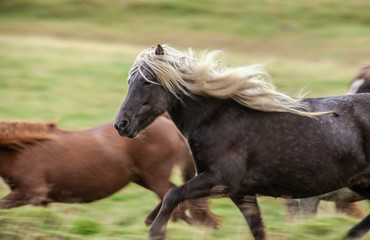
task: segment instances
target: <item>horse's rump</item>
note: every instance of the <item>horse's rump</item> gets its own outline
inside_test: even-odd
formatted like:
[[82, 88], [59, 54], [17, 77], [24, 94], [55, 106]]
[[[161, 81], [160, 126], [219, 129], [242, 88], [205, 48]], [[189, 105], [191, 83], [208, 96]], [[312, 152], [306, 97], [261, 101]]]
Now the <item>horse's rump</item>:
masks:
[[27, 122], [19, 121], [21, 122], [4, 121], [0, 121], [0, 147], [5, 148], [11, 148], [15, 149], [22, 148], [24, 144], [31, 144], [35, 142], [45, 140], [54, 139], [55, 137], [51, 132], [52, 129], [56, 127], [55, 122]]

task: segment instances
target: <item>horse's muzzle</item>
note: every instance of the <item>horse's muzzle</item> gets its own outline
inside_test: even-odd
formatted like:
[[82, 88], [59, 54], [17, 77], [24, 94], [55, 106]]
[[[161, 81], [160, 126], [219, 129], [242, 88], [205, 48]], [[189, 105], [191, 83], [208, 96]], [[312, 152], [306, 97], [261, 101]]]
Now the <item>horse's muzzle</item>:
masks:
[[122, 120], [114, 123], [114, 126], [120, 136], [125, 137], [133, 138], [136, 137], [137, 133], [137, 131], [133, 129], [131, 130], [130, 131], [129, 125], [129, 121], [127, 120]]

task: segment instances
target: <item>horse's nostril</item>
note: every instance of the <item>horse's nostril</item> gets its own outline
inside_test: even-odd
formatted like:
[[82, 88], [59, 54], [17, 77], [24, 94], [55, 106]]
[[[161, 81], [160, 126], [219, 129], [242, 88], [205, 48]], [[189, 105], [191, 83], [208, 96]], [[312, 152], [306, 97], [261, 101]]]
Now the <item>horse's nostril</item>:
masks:
[[121, 129], [126, 129], [126, 128], [128, 125], [129, 121], [127, 120], [123, 120], [120, 124], [121, 124], [120, 128], [121, 126]]
[[119, 130], [123, 130], [127, 128], [129, 121], [127, 120], [123, 120], [119, 122], [116, 122], [114, 125], [115, 129], [119, 131]]

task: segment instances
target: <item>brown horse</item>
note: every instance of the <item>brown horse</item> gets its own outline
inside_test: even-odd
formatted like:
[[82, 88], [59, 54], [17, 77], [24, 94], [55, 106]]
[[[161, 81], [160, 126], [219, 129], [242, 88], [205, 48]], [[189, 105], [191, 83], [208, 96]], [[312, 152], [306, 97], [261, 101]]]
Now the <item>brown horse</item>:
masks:
[[[104, 198], [116, 192], [132, 181], [154, 192], [161, 200], [170, 188], [175, 185], [169, 180], [175, 164], [180, 165], [184, 182], [195, 176], [194, 162], [186, 142], [171, 120], [161, 116], [138, 139], [120, 138], [116, 133], [111, 122], [87, 130], [77, 131], [65, 131], [57, 128], [54, 123], [6, 122], [0, 122], [0, 175], [12, 191], [0, 201], [0, 208], [12, 208], [22, 206], [27, 204], [44, 206], [51, 202], [76, 203], [90, 202]], [[202, 223], [216, 228], [217, 224], [215, 217], [208, 209], [206, 202], [203, 200], [199, 202], [189, 202], [190, 212], [193, 218], [189, 217], [185, 214], [185, 205], [177, 209], [173, 217], [182, 219], [189, 223]], [[150, 224], [154, 219], [160, 208], [160, 203], [147, 218], [145, 223]]]

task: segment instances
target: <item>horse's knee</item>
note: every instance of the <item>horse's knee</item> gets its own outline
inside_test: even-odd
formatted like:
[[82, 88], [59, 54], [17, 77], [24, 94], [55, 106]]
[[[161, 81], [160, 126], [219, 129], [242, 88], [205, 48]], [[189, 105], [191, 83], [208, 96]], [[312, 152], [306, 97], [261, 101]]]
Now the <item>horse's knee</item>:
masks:
[[173, 187], [167, 192], [163, 200], [162, 207], [162, 208], [169, 207], [173, 207], [177, 206], [178, 203], [181, 202], [182, 198], [181, 194], [182, 192], [180, 188], [178, 187]]

